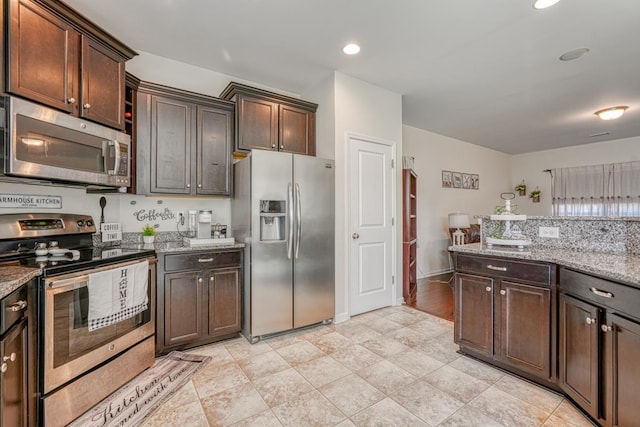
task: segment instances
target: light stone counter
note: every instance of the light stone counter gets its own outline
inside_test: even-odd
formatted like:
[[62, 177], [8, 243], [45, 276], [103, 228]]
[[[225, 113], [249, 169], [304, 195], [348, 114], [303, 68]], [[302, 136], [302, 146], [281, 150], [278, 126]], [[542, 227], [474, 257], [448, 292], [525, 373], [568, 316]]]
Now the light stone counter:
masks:
[[39, 276], [42, 272], [40, 269], [20, 266], [2, 266], [0, 269], [0, 300], [33, 278]]
[[640, 255], [624, 253], [611, 253], [566, 249], [551, 248], [529, 247], [522, 251], [514, 249], [501, 249], [494, 247], [490, 249], [478, 243], [464, 245], [450, 246], [448, 250], [456, 252], [504, 257], [548, 262], [580, 271], [607, 279], [620, 282], [640, 288]]

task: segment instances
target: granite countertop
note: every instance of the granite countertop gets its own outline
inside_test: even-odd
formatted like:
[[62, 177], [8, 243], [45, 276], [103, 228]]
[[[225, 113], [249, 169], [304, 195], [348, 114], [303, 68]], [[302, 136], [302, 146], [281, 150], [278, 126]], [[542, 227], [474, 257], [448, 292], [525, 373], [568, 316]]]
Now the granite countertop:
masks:
[[33, 278], [38, 276], [42, 273], [41, 269], [21, 266], [2, 266], [0, 269], [0, 299], [5, 297]]
[[232, 244], [197, 246], [190, 246], [181, 240], [176, 241], [157, 241], [152, 244], [138, 244], [134, 245], [130, 244], [123, 244], [122, 247], [130, 247], [150, 249], [154, 249], [158, 253], [188, 252], [191, 251], [219, 251], [241, 249], [245, 247], [245, 244], [237, 242]]
[[607, 279], [620, 282], [640, 288], [640, 255], [634, 255], [623, 253], [608, 253], [584, 251], [565, 249], [556, 249], [537, 247], [528, 247], [524, 250], [498, 248], [494, 247], [490, 249], [478, 243], [450, 246], [448, 250], [456, 252], [486, 255], [549, 262], [598, 276]]

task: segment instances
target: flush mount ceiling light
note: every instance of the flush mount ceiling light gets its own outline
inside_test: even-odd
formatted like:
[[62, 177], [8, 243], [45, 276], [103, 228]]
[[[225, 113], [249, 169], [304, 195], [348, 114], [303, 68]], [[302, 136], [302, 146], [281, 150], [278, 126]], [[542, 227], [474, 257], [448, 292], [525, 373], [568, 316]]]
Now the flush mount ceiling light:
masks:
[[533, 7], [538, 10], [547, 8], [552, 6], [558, 2], [560, 0], [535, 0], [533, 4]]
[[599, 110], [593, 113], [603, 120], [613, 120], [621, 117], [624, 113], [629, 107], [627, 106], [618, 106], [614, 107], [610, 107], [605, 109]]
[[350, 55], [354, 55], [360, 52], [360, 46], [352, 43], [353, 44], [348, 44], [343, 48], [343, 52], [346, 54]]
[[568, 51], [562, 54], [559, 58], [562, 61], [569, 61], [577, 59], [581, 57], [590, 51], [588, 48], [582, 47], [584, 48], [579, 48]]

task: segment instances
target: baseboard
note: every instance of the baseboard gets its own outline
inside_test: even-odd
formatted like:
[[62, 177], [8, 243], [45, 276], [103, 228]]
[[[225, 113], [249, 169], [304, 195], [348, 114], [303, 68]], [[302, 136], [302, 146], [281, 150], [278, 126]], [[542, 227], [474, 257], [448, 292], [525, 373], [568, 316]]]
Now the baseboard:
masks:
[[336, 314], [334, 317], [334, 323], [336, 324], [344, 322], [350, 319], [350, 316], [346, 313], [339, 313], [341, 314]]
[[424, 279], [435, 276], [454, 272], [454, 270], [452, 269], [447, 269], [443, 270], [435, 272], [431, 272], [428, 274], [424, 276], [420, 277], [417, 278], [420, 279]]

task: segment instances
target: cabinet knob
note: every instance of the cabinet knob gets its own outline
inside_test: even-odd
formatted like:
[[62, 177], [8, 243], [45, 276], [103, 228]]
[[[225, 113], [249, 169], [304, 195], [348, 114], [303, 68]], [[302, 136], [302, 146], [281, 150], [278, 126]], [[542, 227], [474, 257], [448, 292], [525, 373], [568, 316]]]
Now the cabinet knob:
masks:
[[83, 108], [85, 109], [89, 109], [91, 108], [91, 104], [87, 103], [85, 103], [84, 105], [83, 103]]
[[197, 184], [198, 189], [199, 188], [202, 188], [202, 184]]
[[274, 145], [273, 143], [271, 146], [272, 149], [275, 149], [276, 147], [275, 143]]
[[209, 279], [209, 280], [212, 284], [214, 282], [214, 278], [212, 275]]
[[613, 331], [612, 330], [611, 326], [609, 326], [605, 324], [604, 324], [602, 325], [601, 326], [601, 330], [606, 333], [607, 332]]
[[190, 184], [186, 184], [186, 188], [190, 188], [192, 186]]
[[202, 278], [198, 278], [198, 282], [201, 283], [203, 282], [203, 279]]
[[7, 371], [8, 367], [9, 366], [5, 363], [1, 363], [3, 364], [0, 367], [0, 371], [1, 373], [5, 373]]
[[592, 318], [587, 317], [585, 320], [586, 324], [590, 325], [596, 322], [596, 320]]
[[77, 100], [73, 97], [71, 97], [67, 99], [67, 102], [70, 104], [74, 104], [76, 101]]
[[280, 150], [283, 150], [284, 148], [284, 146], [282, 145], [280, 145]]
[[505, 294], [506, 296], [506, 290], [500, 290], [500, 294], [504, 296]]
[[16, 360], [16, 354], [17, 353], [13, 352], [8, 356], [3, 356], [2, 361], [5, 362], [10, 361], [12, 362]]
[[487, 292], [491, 292], [492, 288], [489, 286], [488, 286], [485, 288]]

